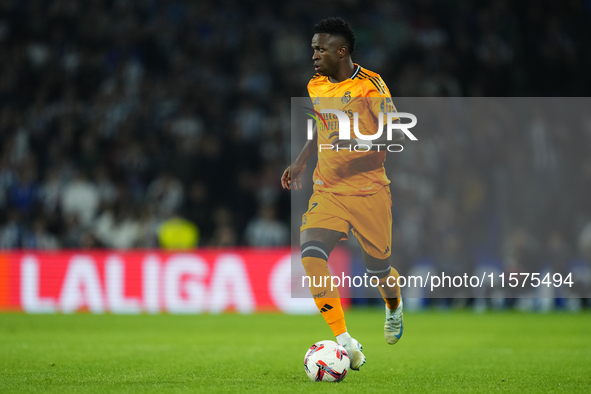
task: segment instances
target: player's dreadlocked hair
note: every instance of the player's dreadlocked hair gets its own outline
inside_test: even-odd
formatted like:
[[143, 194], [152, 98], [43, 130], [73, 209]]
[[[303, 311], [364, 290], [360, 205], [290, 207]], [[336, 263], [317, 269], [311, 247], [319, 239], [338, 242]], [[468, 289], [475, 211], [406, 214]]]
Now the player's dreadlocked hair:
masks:
[[356, 40], [355, 35], [351, 27], [348, 22], [339, 17], [330, 17], [320, 21], [319, 23], [315, 25], [315, 33], [318, 34], [324, 33], [328, 34], [343, 37], [348, 43], [349, 54], [353, 54], [355, 50], [355, 42]]

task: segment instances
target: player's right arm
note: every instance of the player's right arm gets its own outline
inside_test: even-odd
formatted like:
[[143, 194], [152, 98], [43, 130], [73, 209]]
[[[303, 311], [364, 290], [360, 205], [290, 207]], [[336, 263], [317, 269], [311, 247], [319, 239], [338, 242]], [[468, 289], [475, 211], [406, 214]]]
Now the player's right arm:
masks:
[[294, 162], [286, 168], [282, 176], [281, 181], [282, 187], [285, 189], [291, 190], [292, 184], [293, 183], [294, 190], [302, 189], [301, 176], [305, 170], [307, 161], [315, 154], [317, 147], [317, 131], [316, 124], [313, 125], [313, 139], [307, 141], [302, 150]]

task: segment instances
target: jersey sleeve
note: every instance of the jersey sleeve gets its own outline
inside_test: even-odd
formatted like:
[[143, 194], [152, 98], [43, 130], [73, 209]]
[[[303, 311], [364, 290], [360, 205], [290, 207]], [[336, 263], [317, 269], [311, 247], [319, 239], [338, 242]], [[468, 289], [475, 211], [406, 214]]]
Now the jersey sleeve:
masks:
[[392, 100], [390, 92], [386, 85], [379, 75], [367, 79], [366, 84], [366, 96], [368, 99], [368, 105], [370, 111], [376, 118], [380, 112], [386, 114], [389, 112], [397, 112]]

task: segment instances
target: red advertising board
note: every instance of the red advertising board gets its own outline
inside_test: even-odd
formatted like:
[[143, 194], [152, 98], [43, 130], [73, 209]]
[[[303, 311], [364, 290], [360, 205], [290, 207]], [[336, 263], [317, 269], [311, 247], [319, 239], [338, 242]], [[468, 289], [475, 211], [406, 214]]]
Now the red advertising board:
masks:
[[[31, 251], [0, 253], [0, 308], [6, 310], [20, 310], [31, 313], [71, 313], [81, 311], [96, 313], [203, 313], [218, 313], [232, 311], [247, 313], [258, 311], [280, 311], [288, 313], [312, 313], [317, 311], [312, 298], [291, 298], [291, 253], [289, 248], [269, 249], [200, 250], [193, 252], [129, 251], [79, 251], [39, 252]], [[347, 251], [336, 249], [331, 256], [331, 267], [338, 260], [338, 272], [348, 272], [349, 258]]]

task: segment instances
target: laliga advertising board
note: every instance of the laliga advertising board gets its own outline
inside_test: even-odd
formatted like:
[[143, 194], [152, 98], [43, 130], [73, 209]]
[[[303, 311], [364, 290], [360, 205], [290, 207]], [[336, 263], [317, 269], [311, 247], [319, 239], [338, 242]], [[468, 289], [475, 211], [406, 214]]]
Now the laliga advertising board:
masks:
[[[201, 250], [193, 252], [162, 253], [158, 251], [142, 251], [122, 252], [116, 251], [18, 252], [0, 253], [0, 310], [21, 310], [31, 313], [71, 313], [81, 311], [96, 313], [218, 313], [232, 311], [247, 313], [258, 311], [279, 311], [287, 313], [313, 313], [318, 311], [311, 298], [291, 298], [291, 261], [290, 248], [272, 249]], [[331, 257], [331, 265], [338, 261], [337, 270], [347, 273], [349, 269], [349, 257], [347, 251], [343, 249]]]

